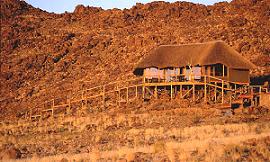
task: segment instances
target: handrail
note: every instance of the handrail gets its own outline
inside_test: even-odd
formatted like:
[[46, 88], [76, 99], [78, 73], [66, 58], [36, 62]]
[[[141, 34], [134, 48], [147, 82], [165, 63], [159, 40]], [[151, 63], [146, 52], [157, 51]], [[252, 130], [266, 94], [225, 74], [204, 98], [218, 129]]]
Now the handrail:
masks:
[[[222, 87], [214, 84], [208, 83], [207, 82], [208, 85], [216, 87], [222, 89]], [[223, 87], [224, 90], [233, 91], [233, 89], [229, 88], [227, 88]]]
[[[54, 97], [53, 99], [47, 100], [44, 103], [35, 105], [30, 111], [26, 111], [26, 113], [30, 112], [30, 115], [33, 109], [35, 109], [39, 111], [41, 109], [52, 109], [60, 107], [68, 106], [69, 104], [69, 107], [71, 103], [80, 102], [84, 100], [85, 100], [98, 97], [103, 96], [106, 94], [118, 91], [123, 89], [135, 87], [144, 86], [145, 82], [144, 77], [136, 77], [138, 78], [134, 78], [126, 80], [120, 80], [104, 84], [85, 89], [82, 86], [82, 89], [78, 88], [75, 92], [72, 88], [66, 89], [65, 90], [65, 91], [69, 91], [71, 92], [69, 98], [65, 97]], [[211, 86], [215, 86], [222, 89], [230, 91], [235, 91], [234, 89], [222, 87], [217, 85], [211, 84], [211, 79], [218, 81], [222, 81], [223, 83], [224, 84], [231, 83], [243, 85], [247, 83], [234, 82], [228, 81], [214, 76], [208, 75], [201, 75], [201, 81], [199, 82], [202, 82], [207, 85]], [[84, 96], [84, 92], [87, 92], [100, 88], [100, 94], [92, 94]], [[113, 85], [117, 86], [117, 88], [112, 90], [105, 91], [106, 86], [110, 86]], [[90, 81], [85, 81], [81, 80], [78, 82], [82, 82], [81, 86], [82, 85], [92, 82]], [[56, 105], [55, 101], [59, 99], [61, 99], [60, 104]], [[75, 99], [79, 96], [75, 94], [80, 94], [81, 92], [82, 98]], [[125, 84], [127, 84], [127, 86], [125, 85], [121, 87], [118, 87], [120, 83]], [[183, 97], [184, 97], [193, 89], [191, 88], [187, 93], [182, 96]], [[182, 74], [178, 75], [175, 75], [175, 77], [184, 76], [186, 76]], [[258, 85], [253, 85], [249, 87], [253, 88], [257, 86], [262, 87]], [[47, 103], [50, 103], [48, 102], [53, 102], [53, 104], [48, 106]], [[74, 96], [78, 96], [74, 98], [71, 97]]]

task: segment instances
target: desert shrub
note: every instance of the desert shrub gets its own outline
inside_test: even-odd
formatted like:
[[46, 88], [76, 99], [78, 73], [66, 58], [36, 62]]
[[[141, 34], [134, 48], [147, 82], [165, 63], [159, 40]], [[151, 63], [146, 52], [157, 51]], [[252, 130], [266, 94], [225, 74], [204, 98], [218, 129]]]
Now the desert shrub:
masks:
[[154, 145], [154, 152], [157, 153], [164, 153], [166, 150], [166, 145], [164, 141], [157, 141]]

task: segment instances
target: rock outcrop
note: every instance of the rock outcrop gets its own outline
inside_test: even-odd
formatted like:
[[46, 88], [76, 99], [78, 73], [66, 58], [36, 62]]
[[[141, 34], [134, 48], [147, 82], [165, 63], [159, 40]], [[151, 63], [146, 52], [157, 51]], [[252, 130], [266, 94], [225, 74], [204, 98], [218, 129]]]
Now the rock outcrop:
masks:
[[252, 75], [264, 75], [270, 73], [269, 63], [270, 55], [270, 0], [234, 0], [230, 3], [226, 2], [219, 3], [209, 6], [184, 2], [169, 3], [165, 2], [154, 2], [143, 5], [138, 3], [130, 9], [121, 10], [117, 9], [105, 10], [93, 7], [77, 6], [74, 13], [53, 14], [35, 8], [23, 1], [15, 0], [1, 0], [1, 47], [0, 64], [1, 68], [0, 79], [0, 118], [14, 118], [19, 112], [28, 107], [32, 107], [51, 97], [65, 95], [62, 91], [65, 87], [80, 85], [80, 80], [90, 80], [94, 86], [100, 84], [120, 79], [125, 79], [133, 76], [132, 71], [136, 63], [152, 49], [163, 44], [176, 44], [207, 41], [220, 39], [226, 42], [259, 67]]

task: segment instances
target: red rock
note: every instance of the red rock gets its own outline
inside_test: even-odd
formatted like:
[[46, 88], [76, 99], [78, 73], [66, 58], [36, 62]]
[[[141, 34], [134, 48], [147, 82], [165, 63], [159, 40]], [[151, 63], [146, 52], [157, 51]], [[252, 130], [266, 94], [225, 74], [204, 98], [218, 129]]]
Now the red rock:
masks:
[[21, 153], [18, 149], [12, 148], [8, 148], [10, 149], [2, 150], [0, 153], [0, 160], [4, 160], [17, 159], [21, 158]]
[[[269, 0], [235, 0], [230, 3], [224, 2], [209, 6], [184, 2], [169, 3], [165, 2], [154, 2], [147, 4], [137, 4], [130, 9], [121, 10], [117, 9], [107, 10], [81, 5], [77, 6], [73, 13], [55, 14], [42, 11], [29, 5], [25, 1], [13, 0], [2, 0], [1, 5], [1, 43], [0, 64], [1, 68], [0, 83], [1, 108], [6, 107], [1, 111], [0, 118], [16, 118], [16, 112], [27, 108], [29, 103], [37, 104], [56, 95], [63, 96], [56, 82], [61, 82], [60, 86], [69, 87], [71, 81], [74, 87], [80, 87], [80, 79], [89, 80], [95, 85], [132, 76], [132, 71], [136, 63], [150, 51], [161, 44], [177, 44], [207, 41], [221, 39], [232, 46], [248, 59], [252, 61], [261, 68], [255, 75], [260, 74], [266, 75], [270, 70], [268, 59], [259, 59], [263, 56], [268, 58], [270, 40], [269, 31], [269, 11], [270, 5]], [[27, 95], [32, 89], [36, 89], [31, 95]], [[43, 90], [46, 86], [47, 91]]]

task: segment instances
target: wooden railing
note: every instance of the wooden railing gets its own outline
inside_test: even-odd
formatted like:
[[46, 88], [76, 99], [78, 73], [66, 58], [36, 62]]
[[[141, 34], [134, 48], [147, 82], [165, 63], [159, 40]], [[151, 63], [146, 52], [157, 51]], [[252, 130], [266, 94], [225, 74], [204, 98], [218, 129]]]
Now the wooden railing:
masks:
[[[130, 89], [134, 89], [135, 95], [135, 97], [138, 97], [139, 88], [141, 88], [143, 84], [143, 80], [141, 76], [137, 78], [127, 80], [111, 82], [107, 84], [102, 85], [88, 88], [85, 88], [90, 81], [82, 81], [81, 89], [74, 92], [72, 92], [72, 89], [68, 91], [70, 92], [68, 97], [59, 97], [44, 101], [44, 103], [39, 104], [31, 108], [30, 110], [25, 112], [25, 118], [32, 119], [41, 118], [44, 114], [48, 113], [52, 116], [54, 116], [56, 111], [60, 111], [64, 112], [61, 114], [69, 114], [72, 108], [72, 105], [76, 104], [81, 106], [79, 107], [83, 108], [85, 105], [85, 101], [92, 100], [90, 99], [100, 98], [101, 101], [102, 99], [102, 105], [104, 105], [105, 101], [107, 95], [114, 93], [120, 93], [124, 90], [126, 90], [127, 97], [126, 99], [127, 103], [129, 99], [129, 91]], [[121, 97], [120, 95], [117, 96]]]
[[[239, 93], [240, 91], [237, 87], [237, 85], [249, 85], [246, 83], [230, 82], [213, 76], [203, 75], [200, 80], [192, 79], [188, 81], [184, 79], [184, 75], [180, 75], [178, 79], [172, 80], [169, 83], [164, 80], [160, 80], [151, 79], [153, 80], [148, 80], [142, 77], [133, 78], [128, 80], [111, 82], [100, 86], [91, 87], [91, 81], [81, 81], [81, 88], [74, 91], [73, 89], [64, 89], [68, 94], [64, 97], [60, 97], [47, 100], [40, 104], [33, 107], [26, 112], [24, 117], [27, 119], [32, 119], [41, 118], [44, 116], [54, 116], [60, 112], [60, 114], [72, 114], [73, 109], [83, 109], [89, 104], [94, 104], [93, 106], [105, 107], [106, 101], [109, 98], [113, 98], [116, 100], [114, 102], [118, 107], [123, 101], [127, 103], [133, 98], [145, 98], [145, 88], [148, 83], [155, 84], [155, 90], [157, 89], [157, 86], [167, 83], [171, 86], [171, 99], [172, 97], [172, 87], [174, 84], [177, 85], [181, 83], [189, 82], [193, 85], [200, 83], [200, 85], [204, 86], [204, 92], [205, 100], [206, 102], [207, 91], [206, 87], [214, 87], [215, 92], [217, 89], [221, 90], [222, 101], [220, 102], [224, 103], [224, 91], [231, 91], [235, 93]], [[194, 94], [195, 88], [193, 87], [185, 95], [193, 91]], [[234, 84], [236, 87], [230, 87], [229, 84]], [[260, 86], [260, 92], [262, 90]], [[161, 84], [156, 84], [157, 83], [163, 83]], [[190, 78], [195, 78], [191, 76]], [[254, 86], [251, 88], [255, 88]], [[156, 93], [154, 93], [156, 97]]]

